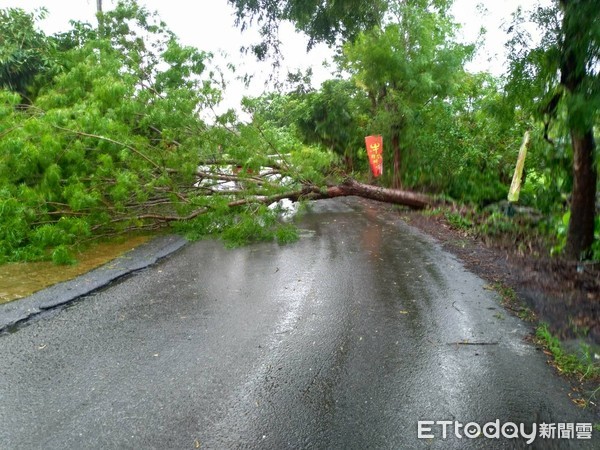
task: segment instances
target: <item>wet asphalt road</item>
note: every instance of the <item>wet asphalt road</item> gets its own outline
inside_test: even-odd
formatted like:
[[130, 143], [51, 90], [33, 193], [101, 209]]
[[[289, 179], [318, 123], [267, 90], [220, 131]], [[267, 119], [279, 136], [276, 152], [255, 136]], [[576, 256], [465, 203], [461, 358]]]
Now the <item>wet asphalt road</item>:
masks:
[[[288, 449], [522, 448], [523, 440], [441, 437], [441, 427], [433, 427], [434, 438], [417, 439], [417, 420], [475, 422], [526, 422], [528, 433], [532, 423], [592, 423], [598, 420], [568, 400], [569, 386], [554, 375], [543, 354], [523, 339], [530, 330], [517, 319], [506, 314], [489, 288], [431, 241], [403, 224], [388, 207], [355, 199], [320, 202], [301, 219], [302, 239], [292, 245], [260, 244], [230, 251], [215, 241], [190, 244], [172, 256], [112, 286], [0, 336], [0, 449], [156, 448], [161, 449]], [[536, 440], [532, 448], [598, 448], [597, 431], [592, 440]], [[464, 345], [460, 342], [483, 343], [488, 345]]]

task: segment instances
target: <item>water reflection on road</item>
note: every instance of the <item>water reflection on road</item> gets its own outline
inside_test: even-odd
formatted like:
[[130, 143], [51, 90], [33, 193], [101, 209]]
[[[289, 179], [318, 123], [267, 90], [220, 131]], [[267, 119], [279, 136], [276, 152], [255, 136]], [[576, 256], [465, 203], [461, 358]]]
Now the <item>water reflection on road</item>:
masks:
[[[432, 420], [542, 422], [594, 422], [589, 412], [576, 409], [568, 399], [568, 384], [554, 377], [542, 354], [523, 340], [529, 329], [512, 316], [497, 320], [498, 301], [482, 282], [426, 237], [404, 224], [392, 208], [352, 198], [317, 202], [299, 220], [302, 239], [283, 247], [268, 242], [228, 251], [216, 240], [191, 244], [171, 258], [65, 310], [51, 319], [39, 321], [1, 338], [0, 365], [0, 448], [31, 448], [43, 443], [45, 448], [192, 448], [198, 443], [209, 449], [275, 449], [522, 448], [523, 441], [475, 439], [417, 439], [417, 420]], [[583, 448], [580, 442], [560, 441], [560, 448]]]

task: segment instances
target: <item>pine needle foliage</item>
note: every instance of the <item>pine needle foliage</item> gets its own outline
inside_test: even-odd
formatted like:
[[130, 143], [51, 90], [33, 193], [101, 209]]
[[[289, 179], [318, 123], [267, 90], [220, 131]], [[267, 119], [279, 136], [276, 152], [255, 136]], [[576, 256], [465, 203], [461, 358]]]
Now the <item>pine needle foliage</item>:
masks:
[[[231, 111], [210, 124], [200, 118], [203, 112], [212, 110], [220, 101], [222, 88], [213, 70], [207, 70], [212, 55], [182, 44], [155, 15], [129, 0], [104, 13], [99, 28], [76, 22], [67, 33], [47, 37], [30, 25], [31, 38], [47, 44], [38, 47], [39, 57], [31, 61], [49, 61], [53, 64], [38, 64], [35, 75], [23, 75], [17, 83], [2, 83], [0, 93], [0, 262], [51, 259], [58, 263], [71, 263], [73, 246], [91, 239], [139, 230], [154, 230], [187, 220], [196, 236], [218, 233], [237, 243], [260, 239], [289, 238], [290, 232], [279, 231], [275, 216], [262, 206], [282, 193], [322, 180], [334, 158], [329, 152], [305, 147], [290, 134], [257, 120], [246, 125], [239, 122]], [[7, 21], [1, 27], [11, 30], [21, 26], [25, 12], [1, 11]], [[24, 103], [22, 92], [35, 93]], [[299, 160], [303, 165], [295, 168], [290, 161]]]

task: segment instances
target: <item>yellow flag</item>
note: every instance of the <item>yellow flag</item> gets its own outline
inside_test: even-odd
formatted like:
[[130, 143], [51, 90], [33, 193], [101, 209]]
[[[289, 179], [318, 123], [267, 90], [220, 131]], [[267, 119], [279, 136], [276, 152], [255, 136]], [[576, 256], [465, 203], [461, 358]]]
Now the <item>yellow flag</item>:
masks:
[[522, 175], [528, 147], [530, 143], [530, 133], [528, 129], [525, 133], [523, 142], [520, 149], [516, 166], [508, 196], [508, 201], [512, 203], [518, 202], [521, 187]]

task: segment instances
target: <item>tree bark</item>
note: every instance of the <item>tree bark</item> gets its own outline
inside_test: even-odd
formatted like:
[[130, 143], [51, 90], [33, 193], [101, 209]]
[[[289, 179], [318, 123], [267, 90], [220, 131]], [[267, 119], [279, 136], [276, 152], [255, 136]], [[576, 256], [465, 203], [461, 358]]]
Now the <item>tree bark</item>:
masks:
[[[570, 130], [573, 152], [573, 184], [571, 210], [567, 239], [566, 252], [567, 256], [573, 259], [578, 259], [588, 257], [594, 240], [595, 208], [597, 175], [594, 158], [595, 141], [592, 124], [570, 123]], [[581, 7], [578, 3], [568, 0], [560, 0], [560, 4], [563, 10], [561, 57], [561, 83], [571, 95], [580, 92], [585, 81], [589, 75], [586, 69], [589, 57], [581, 48], [587, 41], [587, 27], [590, 22], [578, 20], [577, 9]], [[573, 116], [575, 106], [571, 104], [568, 112], [569, 116]]]
[[[351, 179], [347, 179], [343, 184], [328, 187], [326, 191], [316, 189], [305, 193], [302, 197], [310, 199], [317, 199], [332, 198], [346, 196], [356, 196], [388, 203], [403, 205], [415, 209], [422, 209], [436, 204], [435, 200], [429, 196], [424, 194], [401, 190], [385, 188], [359, 183]], [[285, 197], [294, 200], [299, 198]]]
[[595, 213], [595, 207], [597, 176], [594, 159], [594, 151], [595, 145], [593, 133], [591, 130], [582, 135], [574, 131], [571, 132], [571, 137], [573, 149], [573, 182], [571, 212], [567, 237], [566, 253], [569, 258], [576, 259], [586, 256], [594, 241]]

